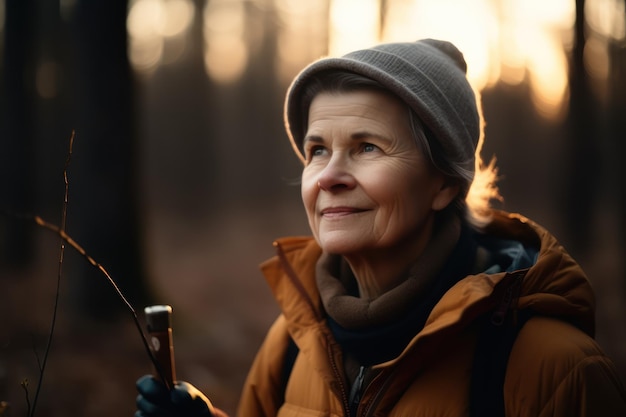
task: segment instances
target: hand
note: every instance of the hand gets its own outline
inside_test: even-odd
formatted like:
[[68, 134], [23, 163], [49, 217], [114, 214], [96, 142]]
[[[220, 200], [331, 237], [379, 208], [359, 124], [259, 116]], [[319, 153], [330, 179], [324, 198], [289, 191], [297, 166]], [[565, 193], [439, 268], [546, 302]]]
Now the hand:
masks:
[[136, 384], [139, 394], [136, 400], [138, 410], [135, 414], [135, 417], [214, 417], [224, 415], [224, 413], [214, 408], [208, 398], [201, 392], [192, 385], [183, 381], [176, 381], [174, 389], [170, 390], [160, 381], [149, 375], [145, 375], [138, 380]]

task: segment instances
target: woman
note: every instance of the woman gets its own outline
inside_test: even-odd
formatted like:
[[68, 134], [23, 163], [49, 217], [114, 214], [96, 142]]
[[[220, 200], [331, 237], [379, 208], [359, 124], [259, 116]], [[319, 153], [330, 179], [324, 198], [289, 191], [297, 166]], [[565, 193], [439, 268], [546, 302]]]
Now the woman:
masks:
[[[297, 76], [288, 92], [285, 107], [286, 128], [295, 151], [304, 163], [301, 192], [313, 238], [281, 238], [274, 243], [278, 254], [261, 267], [282, 310], [255, 359], [244, 387], [238, 413], [241, 417], [314, 415], [441, 416], [493, 415], [519, 416], [626, 416], [626, 394], [614, 366], [594, 341], [594, 303], [592, 291], [583, 271], [547, 231], [522, 216], [490, 210], [489, 201], [498, 197], [493, 164], [484, 167], [478, 158], [482, 127], [475, 96], [465, 77], [466, 66], [461, 53], [449, 42], [428, 39], [410, 43], [394, 43], [354, 52], [340, 58], [326, 58], [312, 63]], [[151, 376], [139, 379], [138, 416], [147, 416], [170, 410], [173, 415], [210, 415], [209, 402], [189, 385], [181, 382], [171, 396]], [[178, 411], [194, 402], [202, 412], [182, 414]], [[486, 382], [493, 372], [495, 383]]]

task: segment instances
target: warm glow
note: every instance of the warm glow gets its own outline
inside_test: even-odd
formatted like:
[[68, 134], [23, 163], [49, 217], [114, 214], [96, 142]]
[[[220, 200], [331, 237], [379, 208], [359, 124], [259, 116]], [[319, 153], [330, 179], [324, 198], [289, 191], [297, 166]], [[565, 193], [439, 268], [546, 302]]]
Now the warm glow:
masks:
[[329, 55], [333, 56], [342, 55], [350, 51], [371, 46], [379, 42], [380, 25], [379, 18], [380, 15], [379, 0], [331, 0], [330, 7], [330, 22]]
[[167, 0], [162, 3], [162, 8], [164, 17], [162, 24], [159, 28], [161, 35], [165, 37], [174, 37], [179, 35], [186, 31], [191, 25], [195, 12], [194, 7], [190, 0]]
[[556, 29], [563, 28], [569, 28], [573, 24], [575, 17], [575, 2], [571, 0], [526, 0], [522, 1], [516, 0], [500, 0], [504, 12], [504, 16], [507, 20], [530, 28], [543, 26], [543, 27]]
[[133, 2], [127, 17], [127, 29], [130, 36], [135, 39], [144, 39], [153, 38], [160, 34], [161, 28], [165, 19], [161, 0], [137, 0]]
[[[182, 37], [192, 24], [195, 11], [192, 0], [132, 0], [130, 6], [127, 21], [127, 29], [129, 36], [129, 60], [135, 69], [144, 73], [153, 71], [159, 64], [175, 62], [182, 54], [186, 47], [186, 40]], [[168, 55], [164, 55], [166, 41], [168, 45]]]
[[141, 72], [146, 72], [155, 69], [159, 63], [163, 52], [163, 39], [159, 33], [159, 29], [162, 25], [163, 17], [160, 0], [136, 0], [131, 7], [127, 17], [127, 29], [129, 36], [129, 59], [134, 68]]
[[[276, 76], [287, 81], [312, 60], [324, 56], [337, 56], [382, 42], [411, 41], [426, 37], [450, 40], [460, 48], [468, 65], [468, 79], [478, 92], [500, 82], [515, 86], [527, 83], [534, 104], [541, 115], [552, 120], [562, 116], [568, 93], [568, 56], [573, 44], [573, 28], [575, 17], [575, 2], [568, 0], [390, 0], [384, 2], [377, 0], [211, 0], [205, 2], [203, 13], [204, 61], [207, 74], [218, 83], [235, 83], [247, 69], [252, 54], [272, 29], [265, 22], [276, 24]], [[144, 72], [166, 63], [176, 61], [186, 48], [186, 40], [178, 37], [187, 30], [193, 22], [194, 8], [192, 0], [131, 0], [128, 17], [129, 55], [134, 67]], [[602, 80], [608, 76], [606, 38], [623, 39], [625, 35], [624, 20], [624, 2], [617, 0], [586, 0], [589, 26], [601, 37], [590, 37], [585, 50], [585, 65], [593, 79]], [[258, 19], [258, 14], [271, 12], [273, 20]], [[72, 4], [75, 0], [59, 0], [64, 4]]]
[[214, 0], [208, 2], [205, 7], [203, 16], [204, 26], [204, 56], [205, 68], [209, 77], [220, 83], [231, 83], [237, 80], [243, 73], [247, 65], [249, 52], [244, 38], [246, 16], [243, 1]]
[[[497, 37], [498, 27], [488, 0], [475, 0], [471, 2], [459, 0], [443, 0], [439, 1], [415, 0], [410, 8], [404, 3], [402, 9], [404, 16], [402, 26], [396, 26], [394, 21], [389, 20], [386, 25], [385, 39], [392, 40], [431, 38], [437, 38], [451, 41], [461, 50], [468, 65], [468, 79], [475, 88], [480, 89], [492, 82], [492, 71], [499, 71], [495, 67], [490, 42]], [[393, 15], [399, 17], [397, 13]]]
[[608, 45], [596, 36], [591, 36], [586, 42], [584, 50], [584, 63], [587, 73], [593, 78], [599, 80], [606, 80], [609, 75], [609, 55], [607, 49]]
[[531, 97], [539, 114], [549, 119], [558, 119], [563, 116], [564, 104], [567, 97], [568, 87], [567, 59], [562, 50], [562, 45], [556, 40], [541, 32], [535, 32], [528, 36], [529, 44], [533, 45], [533, 52], [529, 54], [527, 63], [530, 75]]
[[276, 66], [279, 78], [285, 82], [289, 82], [293, 77], [305, 64], [326, 54], [328, 41], [327, 26], [327, 10], [323, 2], [319, 1], [285, 0], [274, 0], [279, 21], [279, 30], [277, 36], [277, 48]]
[[624, 40], [626, 37], [626, 20], [624, 17], [626, 13], [624, 1], [616, 0], [586, 0], [585, 8], [586, 18], [587, 22], [592, 29], [602, 36], [616, 40]]
[[588, 75], [593, 82], [588, 85], [593, 89], [594, 93], [600, 100], [604, 101], [607, 97], [609, 84], [606, 83], [610, 75], [610, 58], [606, 39], [596, 34], [591, 33], [588, 37], [583, 52], [583, 57], [584, 67]]
[[565, 47], [572, 44], [572, 30], [575, 19], [575, 3], [568, 0], [526, 0], [522, 2], [514, 0], [503, 0], [499, 12], [501, 31], [499, 46], [501, 57], [501, 81], [515, 86], [527, 80], [530, 84], [531, 98], [539, 114], [546, 118], [555, 120], [563, 116], [564, 105], [568, 92], [568, 65]]
[[520, 30], [516, 27], [511, 25], [505, 25], [502, 29], [498, 48], [500, 52], [500, 61], [501, 67], [500, 80], [509, 85], [518, 85], [524, 82], [526, 74], [526, 58], [524, 32]]
[[[409, 41], [427, 37], [450, 40], [462, 51], [468, 66], [468, 80], [479, 91], [501, 81], [515, 86], [528, 81], [531, 91], [531, 96], [539, 113], [546, 118], [557, 118], [561, 116], [568, 93], [568, 68], [566, 51], [570, 49], [573, 42], [573, 26], [575, 18], [575, 3], [570, 0], [472, 0], [390, 0], [384, 3], [374, 0], [331, 0], [329, 4], [328, 55], [334, 56], [382, 42]], [[304, 28], [312, 17], [293, 14], [297, 7], [304, 9], [310, 2], [291, 0], [275, 0], [279, 14], [288, 9], [292, 12], [291, 19], [286, 19], [280, 23], [296, 20], [300, 26], [289, 25], [289, 36], [279, 36], [279, 52], [282, 59], [289, 60], [290, 66], [300, 69], [310, 61], [302, 50], [302, 39], [308, 39]], [[616, 0], [590, 0], [609, 2], [615, 6]], [[385, 11], [380, 10], [381, 3], [385, 5]]]
[[213, 43], [206, 48], [204, 57], [205, 61], [205, 67], [210, 77], [217, 82], [224, 84], [232, 83], [241, 77], [246, 67], [248, 60], [248, 52], [247, 47], [243, 41], [237, 37], [227, 36], [222, 37], [217, 35], [212, 38]]
[[140, 72], [149, 72], [157, 67], [163, 54], [164, 45], [162, 39], [155, 37], [142, 39], [131, 38], [129, 41], [130, 61], [135, 69]]

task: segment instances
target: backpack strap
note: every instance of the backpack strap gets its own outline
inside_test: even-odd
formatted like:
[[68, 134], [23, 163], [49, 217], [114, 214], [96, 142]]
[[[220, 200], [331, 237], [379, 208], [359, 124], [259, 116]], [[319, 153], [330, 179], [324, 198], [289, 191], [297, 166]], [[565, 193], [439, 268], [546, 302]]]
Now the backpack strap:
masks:
[[294, 364], [299, 352], [299, 348], [298, 347], [291, 336], [289, 336], [287, 349], [285, 355], [283, 367], [281, 375], [281, 385], [282, 383], [281, 391], [283, 398], [283, 403], [286, 389]]
[[504, 394], [504, 384], [509, 356], [515, 341], [519, 332], [531, 315], [529, 311], [518, 311], [513, 309], [519, 294], [523, 273], [518, 276], [513, 276], [505, 291], [502, 302], [496, 310], [480, 319], [480, 328], [476, 345], [472, 368], [470, 388], [470, 417], [505, 417]]

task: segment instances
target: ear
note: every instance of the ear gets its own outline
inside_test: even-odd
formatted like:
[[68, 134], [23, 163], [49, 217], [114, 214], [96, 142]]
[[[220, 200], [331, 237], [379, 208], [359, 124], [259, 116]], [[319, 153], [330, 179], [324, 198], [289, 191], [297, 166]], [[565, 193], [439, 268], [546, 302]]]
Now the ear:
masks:
[[449, 179], [445, 179], [442, 183], [441, 187], [434, 196], [433, 199], [431, 208], [435, 211], [440, 211], [444, 209], [456, 198], [460, 191], [460, 185], [455, 181]]

